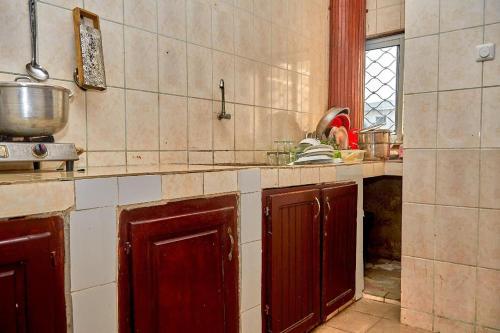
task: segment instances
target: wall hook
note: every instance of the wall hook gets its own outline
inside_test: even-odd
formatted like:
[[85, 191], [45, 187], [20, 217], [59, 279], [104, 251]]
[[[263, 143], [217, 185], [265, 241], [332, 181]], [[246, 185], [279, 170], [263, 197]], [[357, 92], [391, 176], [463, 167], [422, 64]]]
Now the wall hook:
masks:
[[226, 119], [231, 119], [231, 114], [226, 113], [225, 106], [225, 96], [224, 81], [222, 78], [219, 83], [219, 87], [221, 90], [221, 101], [222, 99], [221, 106], [221, 110], [217, 117], [219, 120]]

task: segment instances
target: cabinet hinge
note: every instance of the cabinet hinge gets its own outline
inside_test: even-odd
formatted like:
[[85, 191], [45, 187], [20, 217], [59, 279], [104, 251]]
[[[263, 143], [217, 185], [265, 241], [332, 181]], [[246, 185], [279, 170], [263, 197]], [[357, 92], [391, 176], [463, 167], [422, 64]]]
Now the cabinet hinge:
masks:
[[131, 251], [132, 246], [130, 242], [125, 242], [124, 246], [124, 250], [127, 255], [129, 255]]
[[56, 260], [56, 251], [51, 251], [50, 254], [50, 259], [51, 265], [54, 269], [55, 268], [57, 263]]
[[265, 208], [265, 216], [270, 216], [270, 208], [271, 207], [267, 206]]
[[265, 305], [264, 310], [264, 312], [266, 316], [266, 332], [268, 333], [272, 333], [272, 321], [270, 312], [270, 308], [269, 305]]

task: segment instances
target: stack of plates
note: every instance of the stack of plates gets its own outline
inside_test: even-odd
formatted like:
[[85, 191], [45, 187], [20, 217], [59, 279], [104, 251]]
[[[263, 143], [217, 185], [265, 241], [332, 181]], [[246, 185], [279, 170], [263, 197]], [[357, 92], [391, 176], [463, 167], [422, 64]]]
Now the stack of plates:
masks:
[[305, 148], [304, 151], [299, 156], [298, 154], [298, 159], [294, 163], [295, 165], [308, 164], [316, 164], [329, 163], [333, 163], [334, 151], [333, 147], [329, 145], [318, 144]]

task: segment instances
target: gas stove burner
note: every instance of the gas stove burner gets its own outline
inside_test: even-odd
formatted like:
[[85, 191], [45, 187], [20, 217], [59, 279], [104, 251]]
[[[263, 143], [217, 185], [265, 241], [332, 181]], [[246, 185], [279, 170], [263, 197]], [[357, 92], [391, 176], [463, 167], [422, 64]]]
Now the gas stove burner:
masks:
[[53, 136], [30, 137], [14, 137], [10, 136], [0, 135], [0, 142], [35, 142], [50, 143], [54, 143], [55, 141]]
[[33, 162], [34, 169], [36, 170], [40, 169], [40, 162], [51, 161], [64, 161], [66, 164], [66, 171], [73, 171], [74, 167], [74, 161], [79, 160], [75, 145], [70, 143], [54, 143], [54, 139], [51, 135], [50, 137], [28, 138], [30, 141], [17, 141], [18, 138], [11, 138], [0, 137], [0, 164], [16, 162]]

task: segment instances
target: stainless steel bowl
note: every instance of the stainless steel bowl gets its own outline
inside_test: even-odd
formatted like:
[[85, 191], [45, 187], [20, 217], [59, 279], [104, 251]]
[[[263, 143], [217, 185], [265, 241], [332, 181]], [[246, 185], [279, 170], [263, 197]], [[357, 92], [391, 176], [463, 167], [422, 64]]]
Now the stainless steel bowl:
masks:
[[[22, 137], [29, 137], [53, 135], [62, 129], [66, 124], [68, 120], [69, 104], [69, 100], [72, 95], [71, 91], [66, 88], [54, 85], [31, 82], [18, 82], [20, 78], [16, 78], [16, 82], [0, 82], [0, 134], [4, 135]], [[20, 77], [24, 79], [27, 77]]]
[[316, 137], [320, 140], [323, 136], [327, 138], [330, 130], [329, 126], [332, 121], [336, 116], [340, 114], [344, 114], [349, 115], [350, 111], [348, 108], [342, 107], [334, 107], [330, 109], [329, 109], [320, 120], [317, 125], [316, 128]]

